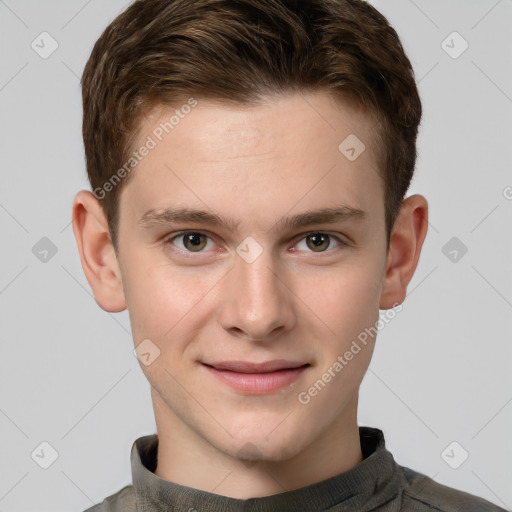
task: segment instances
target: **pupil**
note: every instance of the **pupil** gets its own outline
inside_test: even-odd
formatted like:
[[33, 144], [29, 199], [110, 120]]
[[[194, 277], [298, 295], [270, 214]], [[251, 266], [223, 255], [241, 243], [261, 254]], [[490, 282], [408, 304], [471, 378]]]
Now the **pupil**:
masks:
[[315, 246], [317, 246], [321, 245], [323, 242], [322, 237], [323, 239], [323, 235], [319, 236], [318, 235], [314, 235], [312, 236], [313, 240], [313, 244], [314, 242]]
[[190, 234], [189, 237], [189, 241], [194, 245], [200, 245], [200, 235], [196, 234]]
[[184, 236], [184, 244], [189, 250], [202, 249], [205, 244], [201, 239], [203, 235], [199, 233], [191, 233]]
[[[322, 234], [315, 234], [309, 236], [309, 240], [311, 241], [313, 246], [316, 248], [318, 248], [324, 245], [324, 249], [327, 238], [326, 235]], [[328, 243], [327, 241], [327, 245], [328, 247]]]

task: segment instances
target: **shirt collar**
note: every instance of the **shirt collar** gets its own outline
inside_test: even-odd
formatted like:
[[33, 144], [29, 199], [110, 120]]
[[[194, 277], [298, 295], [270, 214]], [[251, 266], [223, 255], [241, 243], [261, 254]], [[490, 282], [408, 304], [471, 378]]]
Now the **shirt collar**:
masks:
[[158, 438], [156, 434], [141, 437], [133, 443], [131, 455], [133, 486], [135, 491], [137, 512], [148, 511], [163, 512], [182, 511], [235, 512], [270, 512], [292, 510], [311, 510], [324, 511], [331, 510], [335, 505], [343, 503], [343, 510], [352, 510], [362, 512], [369, 511], [396, 497], [402, 482], [402, 474], [391, 453], [386, 449], [384, 435], [380, 429], [359, 426], [360, 441], [364, 459], [356, 466], [350, 470], [320, 482], [298, 489], [266, 497], [253, 498], [245, 500], [232, 498], [176, 484], [162, 479], [154, 474], [157, 461]]

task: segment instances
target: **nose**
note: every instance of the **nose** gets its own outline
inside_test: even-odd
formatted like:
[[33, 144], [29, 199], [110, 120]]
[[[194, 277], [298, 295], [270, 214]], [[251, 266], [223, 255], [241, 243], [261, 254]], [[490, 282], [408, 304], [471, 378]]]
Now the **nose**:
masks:
[[292, 292], [287, 284], [280, 266], [274, 262], [270, 253], [264, 250], [262, 254], [254, 261], [249, 263], [237, 255], [232, 271], [226, 276], [224, 300], [222, 310], [220, 315], [222, 327], [232, 335], [252, 341], [268, 342], [273, 341], [295, 325], [296, 317]]

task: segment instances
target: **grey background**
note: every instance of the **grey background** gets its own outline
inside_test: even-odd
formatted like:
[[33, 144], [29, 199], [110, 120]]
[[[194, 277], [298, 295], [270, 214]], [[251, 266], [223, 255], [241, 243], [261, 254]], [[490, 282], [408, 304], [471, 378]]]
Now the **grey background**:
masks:
[[[510, 435], [512, 423], [512, 148], [512, 2], [508, 0], [373, 0], [373, 4], [385, 14], [397, 30], [415, 68], [424, 107], [417, 171], [410, 193], [424, 193], [430, 204], [430, 229], [402, 312], [380, 332], [372, 364], [361, 388], [359, 424], [382, 428], [396, 460], [445, 484], [477, 494], [509, 510], [512, 506], [512, 443]], [[136, 437], [156, 432], [148, 386], [135, 357], [127, 313], [109, 314], [97, 307], [82, 271], [70, 223], [73, 194], [87, 185], [83, 158], [79, 78], [94, 42], [108, 23], [129, 3], [124, 0], [45, 0], [0, 0], [0, 133], [1, 155], [0, 220], [2, 243], [0, 274], [1, 351], [0, 364], [0, 512], [81, 511], [130, 483], [129, 452]], [[42, 48], [41, 32], [46, 31], [59, 43], [55, 52], [44, 60], [30, 45], [34, 41]], [[48, 470], [39, 466], [52, 451], [39, 445], [46, 440], [59, 454]], [[457, 31], [470, 46], [455, 59], [465, 43], [451, 32]], [[48, 245], [47, 236], [57, 252], [40, 253]], [[456, 469], [451, 468], [462, 460], [465, 450], [470, 456]], [[52, 48], [50, 39], [44, 39], [45, 52]]]

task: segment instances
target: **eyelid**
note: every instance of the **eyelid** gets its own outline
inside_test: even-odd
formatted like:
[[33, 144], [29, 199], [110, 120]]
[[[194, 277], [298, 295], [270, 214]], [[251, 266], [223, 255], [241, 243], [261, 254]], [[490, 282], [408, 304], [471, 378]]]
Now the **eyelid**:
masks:
[[[316, 253], [313, 251], [306, 251], [312, 254], [326, 254], [334, 251], [338, 247], [345, 247], [349, 245], [349, 241], [345, 237], [341, 237], [340, 234], [322, 230], [313, 230], [296, 235], [294, 238], [294, 246], [308, 236], [315, 234], [325, 234], [335, 239], [339, 244], [337, 247], [323, 251]], [[216, 241], [217, 237], [208, 231], [200, 230], [189, 229], [174, 233], [173, 233], [163, 238], [163, 243], [166, 244], [170, 243], [176, 238], [192, 233], [203, 235], [217, 243]], [[185, 251], [175, 246], [174, 249], [185, 255], [203, 254], [207, 251], [200, 251], [196, 253], [192, 251]]]

